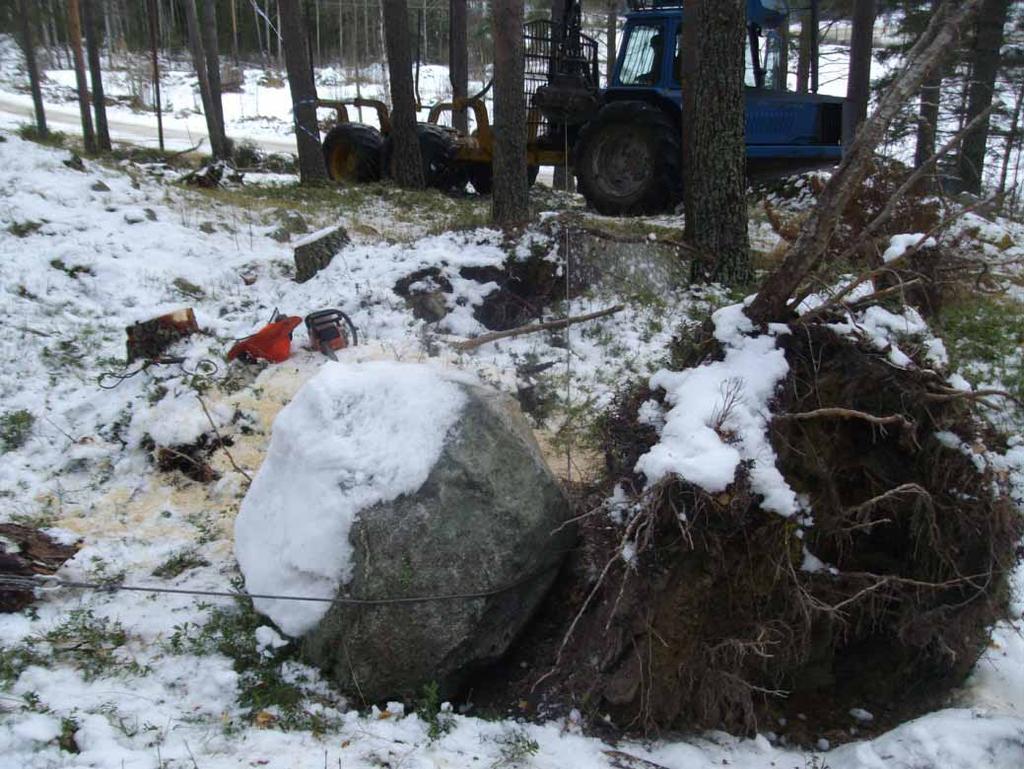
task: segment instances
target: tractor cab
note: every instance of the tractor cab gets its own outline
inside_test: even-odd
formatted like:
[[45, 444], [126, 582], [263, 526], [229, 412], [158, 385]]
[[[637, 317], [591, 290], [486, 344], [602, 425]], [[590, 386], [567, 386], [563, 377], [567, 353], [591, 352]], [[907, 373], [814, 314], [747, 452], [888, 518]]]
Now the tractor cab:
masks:
[[[686, 26], [692, 23], [679, 0], [630, 0], [621, 46], [610, 81], [600, 95], [600, 109], [582, 126], [576, 146], [575, 165], [582, 192], [599, 212], [613, 214], [633, 214], [667, 210], [680, 198], [678, 147], [683, 119], [683, 91]], [[843, 98], [787, 92], [782, 53], [784, 41], [780, 31], [789, 20], [786, 0], [748, 0], [746, 62], [745, 66], [747, 171], [752, 178], [766, 178], [834, 165], [842, 158]]]

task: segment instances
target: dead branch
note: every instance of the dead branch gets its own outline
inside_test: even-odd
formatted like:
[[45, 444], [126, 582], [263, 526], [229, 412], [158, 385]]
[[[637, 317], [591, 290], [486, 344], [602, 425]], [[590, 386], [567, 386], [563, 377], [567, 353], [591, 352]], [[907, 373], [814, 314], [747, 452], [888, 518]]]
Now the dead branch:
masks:
[[232, 455], [218, 429], [201, 395], [196, 392], [196, 396], [207, 419], [218, 440], [219, 447], [223, 449], [230, 463], [234, 470], [242, 475], [251, 485], [252, 481], [252, 477], [236, 463]]
[[550, 330], [556, 330], [580, 323], [615, 314], [623, 310], [625, 305], [617, 305], [600, 311], [584, 315], [571, 317], [543, 323], [527, 325], [503, 331], [490, 332], [471, 339], [452, 344], [455, 350], [462, 352], [468, 351], [497, 340]]
[[926, 489], [915, 483], [908, 483], [901, 485], [869, 499], [845, 511], [847, 515], [854, 516], [858, 516], [862, 513], [889, 499], [908, 494], [914, 494], [922, 496], [931, 502], [931, 495]]
[[827, 184], [815, 207], [801, 229], [800, 235], [782, 263], [765, 281], [745, 313], [758, 325], [785, 319], [788, 302], [800, 284], [821, 260], [840, 217], [868, 171], [874, 151], [891, 123], [918, 91], [925, 79], [952, 49], [961, 29], [981, 6], [981, 0], [967, 0], [961, 4], [946, 0], [933, 15], [928, 28], [908, 54], [906, 67], [883, 96], [877, 109], [862, 126], [840, 165]]
[[984, 399], [988, 397], [1001, 397], [1010, 400], [1018, 406], [1024, 407], [1024, 402], [1012, 394], [1002, 390], [994, 389], [985, 389], [983, 390], [967, 391], [953, 390], [935, 393], [928, 393], [924, 395], [924, 399], [934, 402], [949, 402], [963, 399], [970, 400], [974, 400], [993, 408], [991, 404], [986, 403]]
[[902, 430], [913, 431], [915, 424], [902, 415], [876, 416], [860, 411], [838, 407], [826, 407], [807, 412], [802, 412], [776, 415], [775, 419], [786, 419], [803, 421], [824, 418], [847, 419], [861, 419], [877, 426], [898, 425]]

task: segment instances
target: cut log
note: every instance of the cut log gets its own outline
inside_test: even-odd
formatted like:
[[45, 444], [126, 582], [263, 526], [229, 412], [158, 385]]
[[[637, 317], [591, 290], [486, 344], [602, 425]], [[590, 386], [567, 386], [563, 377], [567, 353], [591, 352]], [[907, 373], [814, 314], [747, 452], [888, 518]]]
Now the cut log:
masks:
[[170, 345], [174, 342], [198, 332], [199, 328], [192, 308], [186, 308], [146, 321], [140, 322], [126, 328], [127, 340], [127, 362], [131, 363], [136, 360], [154, 360], [161, 357]]
[[[77, 552], [77, 546], [61, 544], [42, 531], [16, 524], [0, 524], [0, 576], [26, 577], [54, 574], [60, 566]], [[4, 586], [0, 588], [0, 613], [9, 613], [19, 611], [34, 602], [34, 590]]]

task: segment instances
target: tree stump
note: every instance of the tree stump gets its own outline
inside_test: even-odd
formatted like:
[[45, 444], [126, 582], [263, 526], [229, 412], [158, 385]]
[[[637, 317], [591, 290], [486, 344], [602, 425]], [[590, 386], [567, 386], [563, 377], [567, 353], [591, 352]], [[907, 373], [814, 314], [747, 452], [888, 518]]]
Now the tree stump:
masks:
[[350, 243], [349, 237], [343, 227], [337, 225], [320, 230], [297, 242], [294, 248], [294, 259], [297, 271], [295, 280], [300, 283], [307, 281], [330, 264], [337, 252]]

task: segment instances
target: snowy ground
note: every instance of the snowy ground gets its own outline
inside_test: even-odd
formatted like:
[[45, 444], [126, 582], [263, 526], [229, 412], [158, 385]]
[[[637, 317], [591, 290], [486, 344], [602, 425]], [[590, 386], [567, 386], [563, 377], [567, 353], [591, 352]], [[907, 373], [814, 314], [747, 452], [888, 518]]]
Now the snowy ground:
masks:
[[[0, 398], [6, 451], [0, 454], [0, 519], [45, 526], [84, 545], [62, 577], [223, 591], [237, 575], [230, 532], [246, 482], [220, 451], [210, 461], [223, 477], [206, 485], [156, 470], [141, 443], [147, 434], [160, 444], [189, 441], [210, 428], [199, 395], [222, 433], [233, 437], [232, 458], [251, 474], [260, 466], [274, 415], [325, 361], [320, 355], [298, 348], [287, 362], [258, 371], [222, 363], [229, 345], [265, 322], [274, 308], [298, 314], [333, 305], [352, 315], [365, 343], [342, 354], [342, 361], [383, 360], [419, 361], [472, 374], [514, 393], [520, 364], [556, 362], [549, 381], [561, 393], [566, 347], [550, 336], [532, 335], [457, 355], [446, 342], [481, 331], [469, 309], [487, 288], [458, 278], [457, 267], [499, 264], [505, 257], [500, 234], [481, 228], [438, 234], [455, 204], [438, 195], [414, 200], [381, 191], [355, 197], [345, 189], [305, 213], [314, 227], [329, 223], [337, 210], [354, 240], [318, 278], [300, 285], [291, 281], [291, 249], [268, 237], [278, 226], [271, 204], [261, 206], [259, 194], [203, 193], [172, 185], [137, 167], [86, 162], [84, 173], [64, 166], [68, 152], [38, 147], [6, 132], [0, 150], [0, 307], [7, 321], [0, 345]], [[1024, 761], [1024, 626], [1020, 620], [994, 628], [990, 649], [967, 686], [944, 709], [870, 740], [815, 752], [786, 748], [770, 731], [748, 740], [716, 733], [610, 745], [582, 734], [576, 722], [522, 723], [463, 714], [428, 718], [404, 714], [402, 707], [351, 708], [308, 668], [290, 659], [268, 627], [225, 629], [219, 601], [182, 596], [58, 591], [45, 594], [32, 612], [0, 616], [0, 767], [321, 767], [610, 767], [612, 748], [673, 769], [717, 766], [852, 769], [883, 767], [1020, 767]], [[571, 330], [571, 407], [595, 410], [607, 404], [618, 382], [657, 370], [674, 328], [723, 298], [682, 289], [654, 300], [591, 292], [560, 311], [587, 312], [626, 298], [627, 312]], [[97, 376], [122, 367], [126, 324], [190, 305], [205, 333], [176, 348], [187, 364], [148, 369], [108, 391], [97, 387]], [[416, 320], [392, 287], [397, 279], [432, 265], [453, 279], [453, 313], [437, 328]], [[255, 668], [238, 673], [224, 644], [251, 648]], [[27, 439], [16, 447], [9, 414], [30, 414]], [[271, 684], [299, 697], [289, 705], [259, 698]], [[554, 245], [532, 230], [522, 247], [554, 253]], [[1024, 574], [1016, 575], [1014, 617], [1024, 612]], [[203, 358], [218, 362], [216, 374], [193, 375]], [[1007, 224], [1004, 232], [1021, 244], [1024, 232]]]

